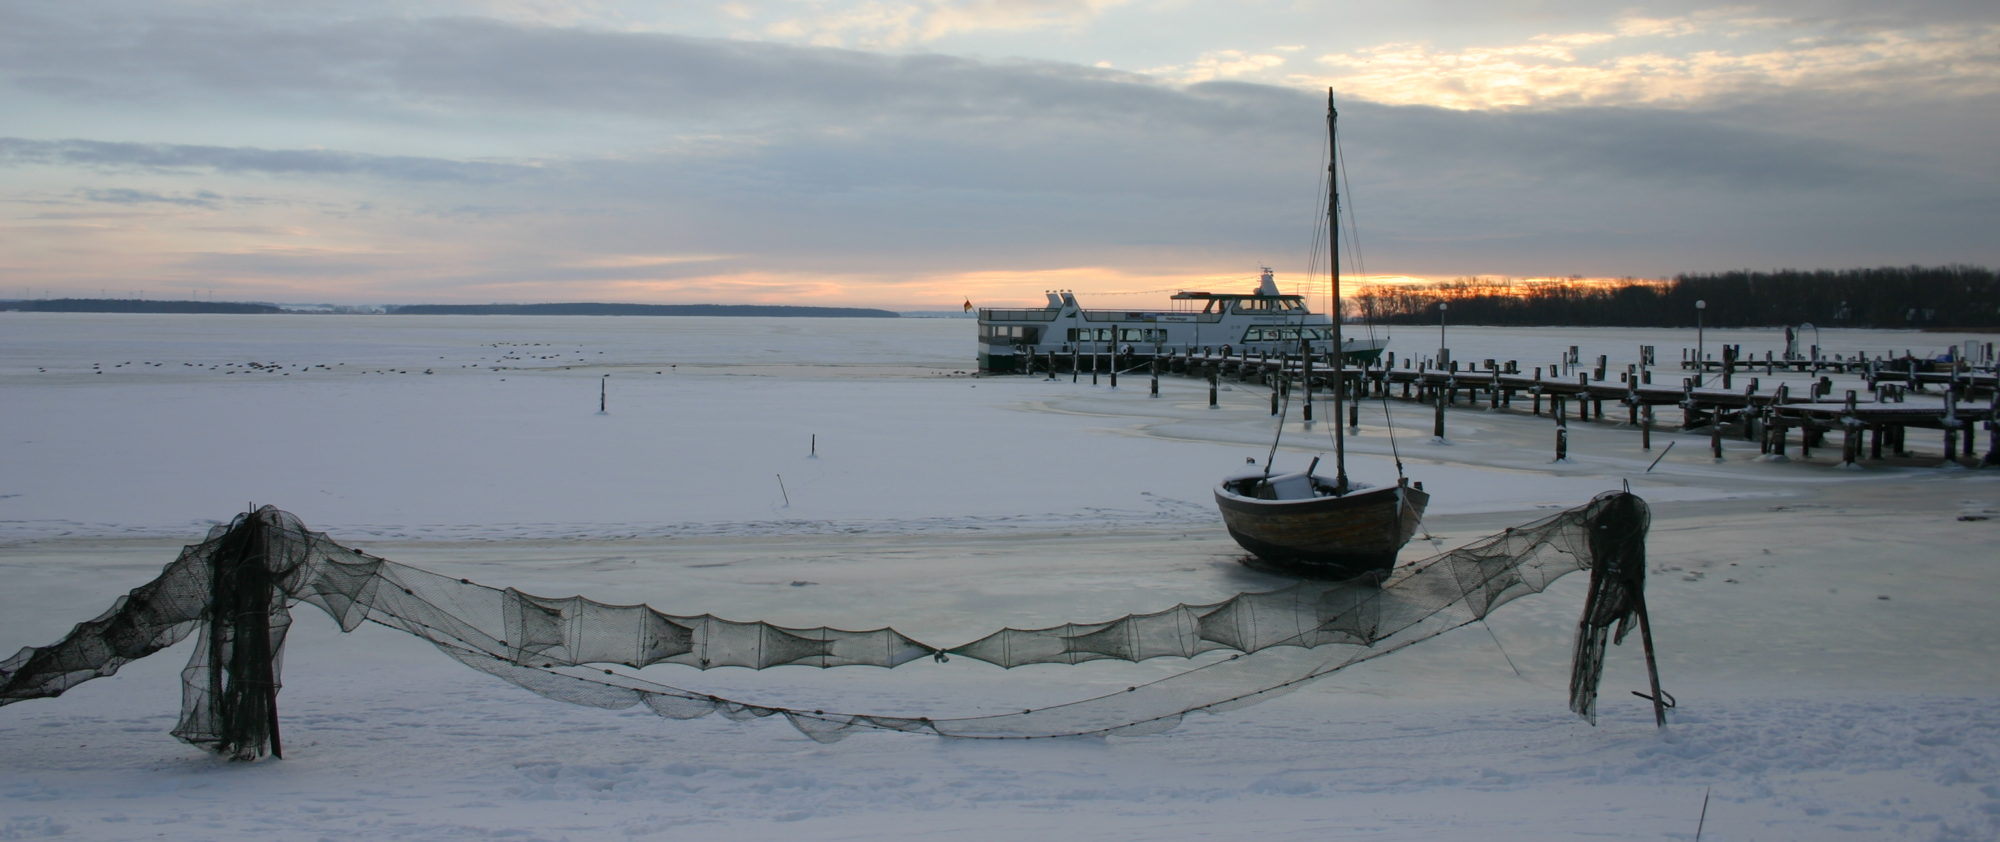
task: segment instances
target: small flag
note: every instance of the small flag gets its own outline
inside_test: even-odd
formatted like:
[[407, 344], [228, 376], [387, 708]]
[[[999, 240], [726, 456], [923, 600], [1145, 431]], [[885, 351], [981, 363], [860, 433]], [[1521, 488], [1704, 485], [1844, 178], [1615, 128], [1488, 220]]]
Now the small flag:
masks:
[[970, 312], [973, 308], [972, 301], [971, 303], [968, 298], [964, 303], [963, 307], [965, 312]]

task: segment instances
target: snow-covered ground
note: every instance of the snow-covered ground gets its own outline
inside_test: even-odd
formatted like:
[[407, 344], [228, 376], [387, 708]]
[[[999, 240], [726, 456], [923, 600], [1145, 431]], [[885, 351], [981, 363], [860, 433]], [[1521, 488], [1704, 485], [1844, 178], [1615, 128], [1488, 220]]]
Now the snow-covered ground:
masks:
[[[815, 839], [1694, 839], [1993, 839], [2000, 836], [1999, 472], [1939, 466], [1939, 442], [1912, 433], [1914, 457], [1842, 470], [1832, 450], [1776, 464], [1739, 439], [1713, 461], [1706, 436], [1656, 431], [1651, 452], [1622, 426], [1571, 423], [1570, 460], [1553, 463], [1553, 422], [1520, 414], [1454, 409], [1436, 442], [1428, 407], [1392, 403], [1393, 442], [1371, 404], [1348, 443], [1357, 478], [1391, 476], [1393, 453], [1434, 497], [1414, 558], [1573, 506], [1625, 482], [1654, 505], [1649, 593], [1665, 686], [1680, 700], [1665, 731], [1654, 729], [1637, 643], [1612, 650], [1597, 727], [1565, 710], [1569, 644], [1585, 581], [1573, 576], [1472, 626], [1246, 709], [1192, 717], [1178, 730], [1146, 737], [989, 743], [871, 732], [821, 746], [778, 721], [672, 720], [553, 703], [459, 666], [420, 642], [372, 625], [348, 635], [304, 608], [286, 653], [285, 760], [232, 765], [169, 738], [187, 644], [55, 698], [0, 708], [0, 838]], [[486, 584], [794, 625], [893, 626], [928, 642], [954, 645], [996, 628], [1095, 620], [1282, 585], [1243, 567], [1209, 500], [1214, 479], [1264, 455], [1272, 432], [1265, 390], [1237, 384], [1210, 410], [1204, 383], [1169, 377], [1154, 400], [1145, 383], [971, 377], [972, 323], [957, 319], [827, 320], [325, 316], [245, 317], [4, 314], [0, 336], [0, 648], [46, 644], [153, 576], [185, 544], [254, 503], [278, 505], [349, 546]], [[1088, 696], [1177, 670], [1167, 661], [999, 669], [961, 659], [887, 669], [646, 670], [655, 681], [754, 701], [898, 715], [959, 716]], [[1620, 367], [1648, 343], [1671, 365], [1692, 332], [1449, 328], [1454, 356], [1550, 365], [1571, 345]], [[1821, 345], [1840, 353], [1932, 353], [1973, 336], [1821, 330]], [[1301, 462], [1331, 445], [1293, 416], [1281, 457]], [[1782, 332], [1708, 330], [1704, 343], [1776, 351]], [[1437, 330], [1399, 331], [1390, 345], [1402, 358], [1434, 353]]]

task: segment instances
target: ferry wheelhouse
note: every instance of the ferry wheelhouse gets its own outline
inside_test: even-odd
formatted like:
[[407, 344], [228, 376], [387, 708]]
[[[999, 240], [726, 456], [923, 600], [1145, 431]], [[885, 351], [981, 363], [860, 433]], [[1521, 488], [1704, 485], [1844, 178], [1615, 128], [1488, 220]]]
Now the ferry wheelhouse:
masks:
[[[1182, 291], [1172, 296], [1173, 311], [1085, 310], [1070, 291], [1049, 292], [1047, 306], [1035, 309], [979, 309], [978, 364], [982, 374], [1026, 371], [1028, 357], [1038, 355], [1161, 353], [1296, 353], [1303, 338], [1317, 355], [1331, 351], [1336, 332], [1330, 316], [1311, 312], [1302, 295], [1280, 293], [1270, 268], [1263, 268], [1257, 291], [1246, 294]], [[1346, 339], [1343, 343], [1347, 362], [1358, 364], [1370, 363], [1380, 355], [1387, 339]]]

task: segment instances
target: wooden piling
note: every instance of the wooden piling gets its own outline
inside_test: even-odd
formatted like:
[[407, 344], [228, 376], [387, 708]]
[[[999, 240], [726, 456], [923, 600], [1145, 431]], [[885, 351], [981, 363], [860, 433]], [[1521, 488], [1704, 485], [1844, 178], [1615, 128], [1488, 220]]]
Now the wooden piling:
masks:
[[1443, 394], [1434, 394], [1434, 423], [1433, 434], [1436, 439], [1443, 440], [1445, 436], [1445, 402]]
[[1555, 462], [1567, 461], [1567, 441], [1568, 437], [1566, 415], [1563, 405], [1564, 397], [1559, 394], [1552, 396], [1552, 414], [1556, 423]]

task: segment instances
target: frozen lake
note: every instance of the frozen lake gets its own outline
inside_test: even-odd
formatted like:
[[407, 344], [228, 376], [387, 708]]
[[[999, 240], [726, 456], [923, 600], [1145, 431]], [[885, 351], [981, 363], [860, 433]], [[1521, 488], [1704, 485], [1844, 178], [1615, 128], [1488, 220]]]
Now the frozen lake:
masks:
[[[1491, 619], [1280, 698], [1150, 737], [993, 744], [871, 733], [823, 747], [777, 722], [678, 721], [559, 705], [461, 668], [419, 642], [376, 627], [345, 636], [313, 611], [299, 613], [286, 663], [286, 760], [242, 766], [214, 760], [169, 738], [185, 645], [62, 696], [0, 708], [0, 838], [257, 838], [332, 835], [425, 839], [649, 837], [943, 839], [1318, 836], [1346, 839], [1693, 838], [1704, 794], [1712, 796], [1702, 839], [1990, 839], [2000, 834], [2000, 659], [1994, 656], [2000, 475], [1911, 459], [1840, 470], [1828, 458], [1772, 464], [1741, 440], [1714, 461], [1704, 436], [1656, 432], [1652, 452], [1615, 424], [1572, 424], [1569, 461], [1552, 463], [1552, 425], [1517, 413], [1453, 412], [1445, 441], [1432, 440], [1430, 408], [1392, 403], [1393, 439], [1373, 406], [1349, 446], [1357, 477], [1392, 476], [1397, 457], [1434, 498], [1415, 557], [1523, 523], [1626, 483], [1654, 505], [1650, 594], [1666, 685], [1682, 702], [1666, 733], [1654, 731], [1637, 646], [1614, 647], [1597, 728], [1564, 710], [1569, 636], [1581, 606], [1582, 576], [1502, 608]], [[0, 646], [44, 645], [154, 575], [184, 545], [252, 503], [278, 505], [344, 544], [487, 585], [792, 624], [896, 628], [948, 644], [991, 628], [1095, 620], [1284, 584], [1240, 565], [1208, 496], [1217, 477], [1263, 456], [1272, 432], [1265, 390], [1237, 384], [1210, 410], [1204, 383], [1168, 377], [1157, 400], [1136, 377], [1117, 389], [1061, 380], [974, 377], [970, 319], [0, 315]], [[1001, 670], [958, 661], [881, 670], [647, 671], [677, 686], [793, 704], [934, 717], [1080, 697], [1180, 668], [1158, 662]], [[1670, 365], [1693, 331], [1447, 328], [1456, 357], [1554, 361], [1571, 346], [1621, 365], [1648, 344]], [[1927, 355], [1976, 336], [1821, 330], [1834, 353]], [[1775, 330], [1704, 332], [1758, 357], [1784, 343]], [[1326, 451], [1327, 430], [1291, 422], [1282, 459]], [[1402, 358], [1435, 352], [1437, 329], [1397, 329], [1390, 347]]]

